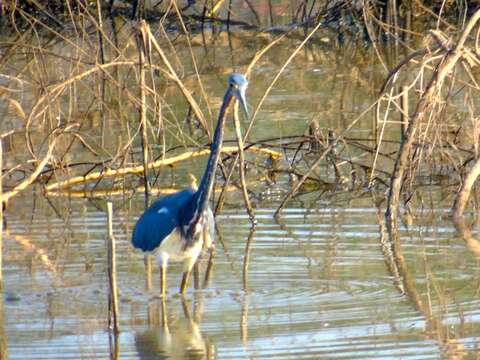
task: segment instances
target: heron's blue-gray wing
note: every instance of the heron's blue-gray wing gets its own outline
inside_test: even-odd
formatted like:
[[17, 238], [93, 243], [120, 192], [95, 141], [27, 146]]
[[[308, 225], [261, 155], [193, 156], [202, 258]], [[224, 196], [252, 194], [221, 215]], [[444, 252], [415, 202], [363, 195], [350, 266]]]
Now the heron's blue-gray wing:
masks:
[[181, 210], [190, 203], [194, 193], [190, 188], [161, 198], [155, 201], [141, 216], [137, 221], [132, 234], [132, 242], [133, 246], [144, 251], [154, 251], [160, 244], [174, 229], [180, 225], [180, 218]]

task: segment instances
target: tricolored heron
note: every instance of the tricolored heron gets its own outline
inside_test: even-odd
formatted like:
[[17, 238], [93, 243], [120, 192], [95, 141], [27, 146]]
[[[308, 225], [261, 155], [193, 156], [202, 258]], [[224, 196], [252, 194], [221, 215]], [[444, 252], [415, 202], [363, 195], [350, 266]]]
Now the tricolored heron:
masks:
[[191, 270], [203, 248], [209, 248], [213, 245], [215, 227], [213, 213], [209, 205], [209, 200], [212, 192], [216, 168], [219, 160], [223, 140], [224, 128], [228, 110], [237, 99], [247, 115], [245, 93], [248, 83], [244, 75], [235, 73], [229, 76], [227, 89], [220, 110], [207, 165], [199, 186], [196, 191], [190, 188], [163, 197], [155, 201], [139, 218], [132, 233], [132, 245], [146, 252], [154, 252], [160, 263], [160, 277], [161, 295], [165, 298], [166, 271], [169, 260], [176, 261], [183, 261], [184, 269], [180, 290], [183, 295], [185, 291]]

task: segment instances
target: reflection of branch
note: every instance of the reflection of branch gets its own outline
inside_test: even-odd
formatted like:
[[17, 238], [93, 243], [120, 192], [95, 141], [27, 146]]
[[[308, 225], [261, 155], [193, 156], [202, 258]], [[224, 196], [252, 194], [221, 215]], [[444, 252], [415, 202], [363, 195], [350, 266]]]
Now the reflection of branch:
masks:
[[424, 316], [427, 323], [431, 323], [431, 313], [429, 309], [426, 309], [415, 286], [412, 276], [407, 266], [403, 255], [399, 236], [397, 232], [390, 233], [390, 239], [386, 235], [385, 226], [380, 215], [380, 210], [377, 206], [377, 216], [380, 226], [382, 251], [386, 259], [387, 268], [394, 278], [397, 288], [405, 295], [406, 295], [414, 306], [414, 308]]
[[[310, 251], [306, 245], [306, 243], [303, 239], [303, 237], [300, 237], [293, 232], [291, 228], [287, 225], [281, 217], [274, 217], [275, 222], [280, 228], [282, 230], [286, 232], [290, 238], [296, 241], [300, 250], [302, 251], [303, 255], [308, 261], [309, 267], [312, 262], [318, 264], [323, 261], [325, 264], [329, 263], [329, 258], [330, 254], [326, 253], [323, 259], [319, 256]], [[330, 271], [330, 274], [334, 272]]]
[[480, 260], [480, 241], [473, 237], [471, 229], [465, 224], [463, 217], [454, 217], [453, 219], [456, 230], [460, 233], [467, 246], [470, 251], [472, 251], [477, 259]]
[[250, 256], [251, 249], [251, 245], [255, 231], [255, 225], [253, 225], [250, 229], [247, 240], [244, 255], [243, 270], [243, 274], [242, 278], [243, 282], [243, 289], [244, 291], [248, 291], [248, 272]]
[[243, 301], [241, 301], [241, 311], [240, 326], [240, 330], [242, 342], [243, 346], [246, 347], [248, 343], [248, 312], [249, 308], [248, 297], [244, 297]]
[[57, 273], [57, 269], [55, 264], [51, 262], [46, 253], [43, 249], [37, 247], [32, 241], [25, 237], [21, 235], [13, 235], [7, 233], [6, 236], [13, 240], [22, 246], [26, 250], [34, 253], [40, 260], [43, 266], [50, 272], [55, 274]]
[[379, 206], [376, 206], [376, 216], [379, 227], [380, 238], [381, 250], [384, 257], [385, 262], [388, 271], [393, 277], [395, 285], [399, 291], [403, 294], [405, 294], [405, 290], [402, 282], [402, 278], [400, 274], [393, 255], [392, 247], [388, 241], [388, 239], [383, 220], [382, 222], [381, 210]]
[[423, 317], [425, 321], [427, 330], [425, 333], [429, 339], [439, 342], [445, 352], [446, 358], [451, 359], [456, 359], [463, 358], [464, 352], [464, 345], [454, 338], [449, 338], [453, 335], [448, 331], [445, 331], [449, 325], [442, 325], [442, 316], [436, 316], [432, 313], [431, 304], [427, 305], [423, 302], [417, 289], [411, 273], [408, 268], [401, 250], [399, 235], [395, 227], [395, 231], [390, 233], [390, 237], [386, 237], [384, 219], [381, 215], [381, 210], [378, 203], [376, 212], [380, 227], [380, 239], [387, 269], [394, 278], [395, 285], [402, 294], [406, 296], [413, 306]]
[[[137, 193], [144, 193], [144, 186], [139, 186], [134, 188], [117, 188], [95, 189], [61, 190], [57, 191], [55, 190], [46, 192], [45, 195], [52, 197], [84, 198], [102, 198]], [[155, 187], [149, 189], [149, 195], [166, 195], [178, 192], [181, 189], [173, 187]], [[237, 186], [229, 185], [226, 191], [230, 192], [237, 190]], [[222, 191], [223, 187], [216, 186], [213, 192], [218, 192]]]

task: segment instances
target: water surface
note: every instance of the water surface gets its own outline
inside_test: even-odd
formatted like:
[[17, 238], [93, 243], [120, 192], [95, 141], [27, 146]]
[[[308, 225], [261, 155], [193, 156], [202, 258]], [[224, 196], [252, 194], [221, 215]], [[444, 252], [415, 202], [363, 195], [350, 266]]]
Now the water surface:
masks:
[[[217, 219], [219, 229], [214, 271], [207, 287], [196, 291], [191, 286], [184, 298], [177, 295], [182, 268], [172, 263], [167, 274], [166, 326], [162, 324], [162, 304], [158, 296], [159, 270], [154, 267], [153, 290], [146, 290], [143, 257], [130, 247], [131, 230], [144, 205], [141, 193], [114, 197], [114, 230], [117, 243], [117, 270], [121, 317], [118, 353], [111, 353], [107, 321], [107, 291], [105, 246], [106, 228], [105, 200], [68, 197], [45, 197], [39, 185], [28, 189], [8, 204], [4, 242], [4, 272], [3, 317], [0, 322], [2, 345], [10, 359], [102, 359], [106, 358], [137, 359], [171, 358], [176, 359], [316, 359], [320, 358], [361, 359], [477, 358], [480, 346], [479, 260], [480, 254], [475, 227], [472, 238], [461, 237], [447, 215], [453, 199], [439, 186], [426, 185], [412, 198], [410, 213], [403, 213], [399, 247], [386, 243], [382, 234], [383, 208], [378, 199], [384, 195], [381, 185], [372, 192], [352, 184], [347, 165], [340, 165], [341, 174], [351, 181], [342, 187], [308, 188], [286, 206], [279, 220], [272, 216], [291, 185], [285, 171], [273, 180], [264, 176], [265, 158], [250, 163], [247, 173], [255, 198], [257, 225], [252, 231], [239, 191], [228, 193], [226, 206]], [[250, 140], [285, 143], [286, 136], [306, 134], [310, 120], [316, 120], [325, 135], [329, 129], [339, 132], [373, 102], [384, 75], [371, 48], [354, 43], [339, 43], [329, 37], [306, 48], [285, 71], [260, 111]], [[235, 39], [237, 46], [218, 41], [215, 56], [195, 44], [193, 50], [203, 66], [201, 74], [213, 114], [217, 111], [225, 84], [225, 73], [244, 68], [256, 49], [243, 46], [245, 39]], [[118, 103], [113, 90], [104, 121], [110, 136], [92, 138], [113, 153], [119, 142], [125, 141], [128, 124], [135, 124], [137, 112], [133, 105]], [[253, 108], [279, 68], [291, 52], [289, 46], [278, 46], [265, 56], [253, 70], [248, 96]], [[165, 85], [166, 149], [179, 144], [178, 132], [187, 107], [172, 88]], [[200, 176], [206, 160], [200, 159], [160, 173], [157, 184], [180, 188], [188, 185], [187, 172]], [[86, 125], [85, 132], [101, 127], [98, 107], [88, 105], [98, 100], [90, 92], [80, 92], [72, 110]], [[26, 158], [22, 133], [11, 137], [4, 149], [7, 167]], [[368, 115], [351, 131], [351, 136], [370, 140], [374, 133]], [[5, 108], [2, 132], [18, 126], [20, 120]], [[91, 161], [91, 154], [78, 144], [70, 161]], [[286, 146], [279, 167], [287, 168], [296, 151]], [[333, 170], [324, 164], [319, 171], [324, 180], [334, 180]], [[57, 80], [56, 69], [65, 65], [60, 59], [48, 69], [52, 81]], [[398, 125], [387, 128], [386, 138], [398, 140]], [[49, 49], [62, 54], [70, 50], [66, 44], [54, 44]], [[188, 133], [186, 142], [196, 146], [206, 141]], [[317, 155], [307, 153], [298, 169], [304, 169]], [[22, 103], [30, 105], [29, 84], [24, 84]], [[389, 170], [392, 165], [391, 159], [381, 158], [379, 168]], [[29, 60], [21, 53], [15, 55], [19, 69]], [[66, 94], [59, 102], [61, 110], [71, 100]], [[41, 130], [34, 139], [38, 147], [43, 137]], [[193, 78], [186, 63], [186, 83]], [[233, 141], [233, 130], [227, 129], [227, 141]], [[225, 68], [213, 70], [208, 65], [219, 63]], [[349, 156], [362, 155], [358, 149], [351, 149]], [[125, 75], [125, 84], [136, 83]], [[141, 182], [137, 178], [128, 180], [128, 184]], [[160, 144], [153, 155], [160, 156]], [[66, 111], [60, 114], [72, 121]]]

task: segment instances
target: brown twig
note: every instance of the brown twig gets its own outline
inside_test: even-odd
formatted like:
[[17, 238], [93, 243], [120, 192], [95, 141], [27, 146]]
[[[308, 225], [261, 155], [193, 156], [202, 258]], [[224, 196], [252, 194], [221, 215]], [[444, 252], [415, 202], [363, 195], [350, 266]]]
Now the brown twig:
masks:
[[331, 142], [317, 159], [304, 174], [295, 186], [291, 188], [289, 192], [285, 195], [276, 211], [275, 210], [274, 216], [277, 217], [283, 209], [287, 202], [291, 199], [293, 195], [297, 193], [300, 188], [307, 179], [311, 174], [320, 164], [324, 157], [329, 154], [332, 149], [338, 142], [342, 140], [347, 133], [356, 125], [359, 120], [373, 108], [376, 106], [376, 102], [374, 102], [346, 127], [344, 131]]
[[453, 218], [462, 218], [464, 211], [469, 199], [471, 190], [476, 180], [480, 174], [480, 156], [475, 162], [473, 166], [463, 180], [462, 184], [455, 198], [454, 203], [452, 208]]
[[35, 181], [44, 168], [48, 163], [51, 159], [55, 146], [58, 136], [56, 136], [52, 141], [49, 146], [46, 154], [43, 158], [37, 165], [34, 171], [23, 181], [17, 185], [10, 191], [3, 193], [1, 197], [1, 202], [4, 203], [8, 202], [8, 200], [19, 193], [24, 190]]
[[201, 110], [191, 94], [181, 81], [168, 59], [151, 32], [148, 24], [143, 20], [139, 23], [139, 28], [143, 30], [148, 37], [149, 40], [160, 57], [162, 61], [167, 68], [170, 75], [172, 79], [176, 84], [179, 88], [188, 102], [201, 124], [204, 130], [207, 134], [210, 139], [211, 137], [207, 122]]
[[425, 90], [417, 104], [414, 112], [411, 118], [404, 138], [401, 144], [390, 181], [390, 185], [388, 197], [387, 208], [385, 214], [388, 233], [392, 236], [397, 233], [397, 215], [401, 188], [403, 184], [403, 177], [408, 165], [408, 158], [414, 141], [415, 135], [418, 130], [420, 121], [433, 107], [437, 102], [435, 98], [440, 91], [444, 80], [453, 69], [464, 53], [463, 48], [466, 40], [474, 26], [480, 18], [480, 9], [470, 18], [457, 43], [453, 49], [445, 53], [436, 70], [429, 81]]

